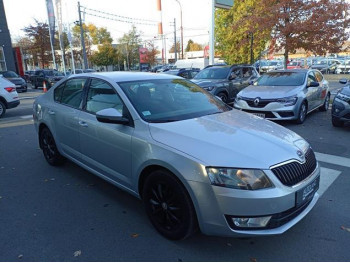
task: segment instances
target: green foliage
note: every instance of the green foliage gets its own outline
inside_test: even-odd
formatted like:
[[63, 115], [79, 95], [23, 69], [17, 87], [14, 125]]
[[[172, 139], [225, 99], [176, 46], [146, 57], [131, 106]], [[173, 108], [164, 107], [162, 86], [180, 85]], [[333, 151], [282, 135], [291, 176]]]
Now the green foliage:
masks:
[[139, 61], [139, 48], [141, 45], [141, 40], [140, 35], [141, 37], [141, 32], [137, 31], [136, 27], [134, 25], [131, 30], [129, 32], [124, 34], [122, 38], [118, 39], [121, 46], [121, 51], [123, 54], [127, 64], [127, 69], [133, 68]]
[[113, 47], [110, 43], [104, 43], [106, 44], [99, 45], [98, 48], [98, 52], [94, 53], [90, 58], [91, 62], [96, 65], [99, 66], [105, 66], [118, 64], [120, 55], [117, 49]]
[[250, 63], [250, 58], [251, 40], [253, 36], [253, 50], [254, 58], [259, 58], [261, 53], [265, 50], [266, 44], [270, 38], [271, 30], [266, 29], [262, 30], [259, 29], [259, 25], [255, 23], [250, 18], [259, 6], [260, 0], [243, 0], [239, 1], [236, 1], [233, 7], [229, 10], [221, 9], [216, 10], [215, 21], [216, 26], [215, 30], [216, 42], [216, 52], [220, 54], [228, 64], [239, 63]]
[[187, 52], [194, 51], [199, 51], [203, 50], [203, 45], [193, 42], [193, 41], [194, 40], [190, 39], [187, 44], [185, 51]]

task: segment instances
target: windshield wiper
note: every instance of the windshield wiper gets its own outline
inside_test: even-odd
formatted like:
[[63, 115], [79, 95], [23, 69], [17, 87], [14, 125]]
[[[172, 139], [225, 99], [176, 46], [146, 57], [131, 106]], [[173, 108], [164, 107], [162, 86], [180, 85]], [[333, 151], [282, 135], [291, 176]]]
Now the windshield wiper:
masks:
[[179, 119], [166, 119], [162, 120], [149, 120], [149, 123], [166, 123], [179, 121]]

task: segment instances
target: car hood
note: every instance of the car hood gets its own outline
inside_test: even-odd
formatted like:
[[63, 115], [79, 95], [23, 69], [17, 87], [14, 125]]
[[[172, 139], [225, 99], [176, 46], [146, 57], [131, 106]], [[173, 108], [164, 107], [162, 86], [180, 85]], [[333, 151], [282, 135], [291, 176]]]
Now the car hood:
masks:
[[157, 124], [149, 124], [150, 133], [154, 140], [191, 156], [200, 161], [204, 165], [208, 166], [227, 167], [246, 168], [267, 169], [271, 166], [292, 159], [300, 159], [296, 153], [299, 149], [305, 152], [309, 146], [308, 143], [295, 133], [279, 125], [250, 114], [236, 110], [233, 110], [228, 112], [206, 116], [198, 118], [176, 122]]
[[239, 92], [238, 96], [249, 98], [255, 98], [260, 97], [258, 98], [265, 99], [282, 98], [296, 95], [301, 87], [302, 86], [259, 86], [251, 85]]
[[350, 96], [350, 85], [348, 86], [346, 86], [341, 89], [340, 93], [344, 94], [348, 96]]
[[7, 78], [8, 80], [17, 85], [20, 85], [24, 83], [24, 80], [21, 78]]
[[219, 84], [221, 84], [227, 82], [227, 80], [225, 79], [209, 79], [211, 80], [205, 79], [191, 79], [192, 82], [204, 88], [205, 87], [215, 86]]
[[328, 65], [312, 65], [311, 68], [314, 69], [319, 69], [328, 68]]

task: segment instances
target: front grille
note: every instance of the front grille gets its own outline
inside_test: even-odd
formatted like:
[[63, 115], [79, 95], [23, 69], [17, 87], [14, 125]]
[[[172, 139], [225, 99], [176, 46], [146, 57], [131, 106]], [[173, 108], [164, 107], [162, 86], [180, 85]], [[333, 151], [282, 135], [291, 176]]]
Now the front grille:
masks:
[[248, 98], [242, 97], [241, 99], [247, 102], [247, 103], [250, 107], [261, 108], [265, 107], [267, 105], [272, 102], [273, 102], [277, 101], [273, 99], [260, 99], [258, 104], [256, 106], [254, 103], [255, 97], [254, 99], [250, 98]]
[[270, 111], [261, 111], [247, 110], [243, 109], [243, 111], [250, 113], [258, 113], [265, 114], [265, 118], [276, 118], [276, 116]]
[[301, 164], [300, 163], [296, 161], [279, 166], [272, 169], [272, 171], [281, 182], [283, 184], [287, 186], [291, 186], [295, 185], [310, 176], [315, 169], [316, 169], [317, 163], [315, 155], [312, 149], [310, 147], [309, 149], [305, 155], [305, 163]]

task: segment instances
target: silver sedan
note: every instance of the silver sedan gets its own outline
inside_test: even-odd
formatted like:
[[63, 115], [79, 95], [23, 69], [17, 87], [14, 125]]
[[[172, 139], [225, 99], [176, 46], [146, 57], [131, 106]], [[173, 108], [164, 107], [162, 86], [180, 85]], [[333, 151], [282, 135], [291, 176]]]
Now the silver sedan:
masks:
[[238, 94], [235, 100], [234, 107], [241, 110], [252, 113], [263, 118], [274, 120], [294, 120], [300, 124], [304, 122], [307, 114], [317, 109], [324, 111], [328, 110], [330, 97], [328, 82], [318, 70], [299, 69], [295, 70], [282, 70], [269, 72], [260, 77], [254, 84], [249, 86], [240, 92]]
[[146, 212], [151, 222], [158, 232], [170, 239], [184, 239], [199, 229], [205, 234], [226, 236], [249, 235], [269, 235], [283, 233], [302, 219], [315, 205], [319, 196], [317, 190], [319, 186], [320, 170], [313, 151], [308, 143], [295, 133], [276, 124], [252, 115], [232, 109], [217, 98], [195, 84], [179, 77], [164, 74], [111, 72], [74, 75], [58, 83], [46, 93], [35, 100], [33, 107], [33, 115], [40, 146], [48, 163], [53, 166], [60, 165], [67, 159], [135, 196], [143, 200]]

